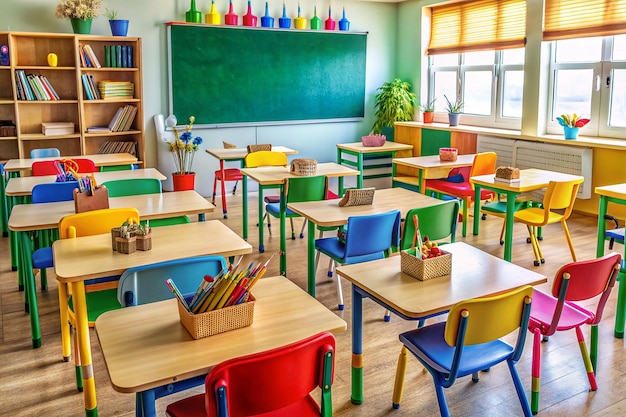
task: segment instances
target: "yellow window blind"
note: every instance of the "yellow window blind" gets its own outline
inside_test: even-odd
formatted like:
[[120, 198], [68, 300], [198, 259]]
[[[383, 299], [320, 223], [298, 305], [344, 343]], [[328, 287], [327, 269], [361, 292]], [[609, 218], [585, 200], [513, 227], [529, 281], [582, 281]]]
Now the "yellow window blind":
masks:
[[626, 0], [546, 0], [545, 5], [543, 38], [545, 41], [574, 38], [612, 35], [626, 33]]
[[525, 40], [526, 6], [525, 0], [472, 0], [431, 7], [431, 38], [427, 53], [431, 55], [437, 54], [497, 49], [519, 48], [524, 46]]

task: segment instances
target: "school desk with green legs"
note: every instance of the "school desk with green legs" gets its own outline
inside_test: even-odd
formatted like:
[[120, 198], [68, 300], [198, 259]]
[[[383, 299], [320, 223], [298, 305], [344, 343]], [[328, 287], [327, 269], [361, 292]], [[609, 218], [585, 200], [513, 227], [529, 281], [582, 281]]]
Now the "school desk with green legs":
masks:
[[[9, 228], [18, 235], [20, 244], [18, 253], [22, 256], [18, 273], [22, 273], [22, 280], [26, 294], [25, 310], [30, 313], [31, 331], [33, 348], [41, 347], [41, 333], [39, 321], [35, 279], [32, 270], [32, 252], [31, 233], [40, 230], [57, 228], [61, 217], [75, 213], [74, 201], [35, 204], [20, 204], [14, 207], [9, 218]], [[133, 207], [138, 209], [141, 220], [146, 220], [196, 214], [200, 217], [205, 213], [214, 211], [214, 206], [194, 190], [111, 198], [108, 205], [112, 208]], [[69, 337], [63, 347], [64, 357], [69, 357]]]
[[[603, 219], [607, 213], [608, 203], [626, 205], [626, 184], [616, 184], [614, 185], [600, 186], [595, 188], [595, 192], [599, 197], [598, 223], [596, 256], [600, 257], [604, 255], [606, 223]], [[619, 286], [615, 316], [614, 337], [623, 339], [626, 320], [626, 273], [625, 264], [623, 260], [618, 276]], [[625, 256], [626, 254], [626, 245], [625, 247]]]
[[[259, 184], [258, 205], [259, 250], [262, 254], [264, 251], [264, 228], [263, 217], [264, 209], [263, 190], [271, 188], [279, 188], [281, 197], [280, 206], [281, 217], [280, 218], [280, 271], [281, 275], [286, 275], [287, 264], [286, 259], [286, 199], [284, 193], [284, 186], [288, 178], [297, 176], [291, 173], [288, 167], [260, 167], [256, 168], [247, 168], [240, 170], [245, 178], [249, 177]], [[329, 162], [327, 163], [318, 163], [316, 169], [316, 176], [337, 177], [341, 180], [344, 176], [357, 176], [359, 172], [351, 168], [340, 165], [336, 163]], [[248, 217], [247, 205], [247, 201], [243, 213], [244, 220]], [[343, 195], [343, 188], [338, 189], [339, 195]], [[247, 200], [247, 192], [243, 194], [244, 202]]]
[[[407, 144], [386, 141], [382, 146], [370, 147], [363, 146], [362, 142], [358, 142], [341, 144], [337, 144], [337, 163], [343, 165], [347, 165], [357, 169], [359, 172], [357, 179], [357, 188], [363, 188], [363, 180], [390, 176], [391, 174], [386, 174], [372, 175], [368, 176], [364, 174], [364, 169], [388, 168], [388, 164], [375, 164], [364, 167], [364, 157], [389, 157], [394, 158], [397, 151], [411, 151], [414, 146]], [[339, 178], [339, 188], [344, 190], [343, 178]], [[353, 158], [345, 158], [350, 155]], [[354, 157], [356, 161], [352, 160]]]
[[[75, 330], [77, 334], [79, 354], [82, 371], [85, 416], [90, 417], [98, 416], [95, 381], [92, 360], [84, 281], [89, 279], [120, 275], [130, 268], [161, 262], [204, 255], [220, 255], [227, 257], [251, 253], [251, 246], [219, 220], [205, 221], [154, 228], [152, 232], [152, 249], [148, 251], [138, 251], [132, 254], [122, 254], [111, 250], [111, 234], [105, 234], [58, 240], [52, 245], [55, 262], [55, 271], [60, 288], [71, 286], [77, 325]], [[119, 310], [124, 314], [141, 306]], [[78, 415], [78, 409], [73, 412], [66, 412], [67, 415]], [[141, 329], [132, 327], [133, 331]]]
[[[455, 168], [472, 166], [475, 154], [458, 155], [457, 161], [441, 161], [439, 155], [435, 155], [403, 158], [394, 158], [392, 161], [393, 168], [392, 173], [392, 187], [399, 183], [408, 185], [412, 188], [417, 188], [420, 193], [424, 194], [426, 190], [425, 183], [426, 179], [434, 179], [447, 177], [450, 171]], [[417, 169], [418, 173], [417, 178], [405, 175], [401, 176], [396, 175], [397, 166]]]

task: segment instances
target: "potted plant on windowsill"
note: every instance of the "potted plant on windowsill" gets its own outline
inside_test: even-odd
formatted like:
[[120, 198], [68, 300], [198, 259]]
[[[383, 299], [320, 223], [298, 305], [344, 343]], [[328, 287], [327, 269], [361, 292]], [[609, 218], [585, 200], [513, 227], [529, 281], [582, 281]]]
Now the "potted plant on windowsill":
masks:
[[457, 96], [455, 101], [451, 102], [445, 94], [444, 96], [446, 103], [446, 107], [448, 112], [449, 120], [449, 126], [457, 126], [459, 123], [459, 118], [463, 104], [462, 100], [461, 100], [460, 96]]
[[372, 129], [372, 134], [377, 135], [382, 134], [383, 128], [393, 128], [396, 121], [408, 121], [413, 120], [416, 97], [415, 93], [411, 91], [411, 84], [396, 78], [394, 81], [383, 83], [377, 90], [378, 92], [375, 98], [375, 115], [376, 119]]
[[109, 20], [110, 29], [113, 36], [126, 36], [128, 31], [129, 24], [129, 20], [123, 19], [117, 19], [117, 10], [113, 9], [109, 9], [107, 8], [105, 12], [106, 15]]
[[203, 140], [202, 138], [198, 136], [192, 139], [192, 127], [195, 120], [194, 116], [189, 116], [189, 123], [184, 129], [183, 133], [179, 133], [178, 129], [176, 126], [177, 120], [175, 116], [171, 115], [165, 121], [166, 126], [172, 128], [175, 134], [175, 141], [168, 141], [169, 149], [173, 156], [176, 166], [177, 172], [172, 174], [174, 191], [191, 190], [195, 189], [195, 172], [190, 171], [192, 166], [195, 154]]
[[432, 123], [434, 119], [435, 104], [436, 98], [433, 99], [433, 100], [424, 105], [420, 105], [420, 107], [423, 113], [423, 122], [426, 123]]

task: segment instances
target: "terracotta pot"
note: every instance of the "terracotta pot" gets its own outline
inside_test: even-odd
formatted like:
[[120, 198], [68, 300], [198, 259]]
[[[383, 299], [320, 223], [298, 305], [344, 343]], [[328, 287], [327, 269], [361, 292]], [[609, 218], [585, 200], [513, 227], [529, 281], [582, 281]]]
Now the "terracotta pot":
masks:
[[434, 112], [423, 112], [423, 122], [426, 123], [432, 123], [434, 119]]

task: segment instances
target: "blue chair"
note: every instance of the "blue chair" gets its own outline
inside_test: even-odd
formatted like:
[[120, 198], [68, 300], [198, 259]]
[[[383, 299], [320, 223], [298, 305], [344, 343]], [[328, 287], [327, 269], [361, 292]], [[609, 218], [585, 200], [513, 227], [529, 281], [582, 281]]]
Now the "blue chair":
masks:
[[33, 159], [51, 157], [59, 157], [61, 156], [60, 151], [58, 148], [43, 148], [39, 149], [32, 149], [30, 152], [30, 158]]
[[610, 215], [605, 215], [603, 219], [611, 221], [615, 224], [613, 229], [607, 229], [605, 232], [605, 240], [609, 240], [609, 250], [612, 250], [615, 242], [623, 245], [625, 236], [625, 228], [620, 228], [618, 221], [614, 216]]
[[[525, 417], [531, 417], [530, 405], [515, 365], [521, 357], [526, 337], [530, 314], [533, 291], [532, 286], [525, 286], [518, 289], [492, 297], [473, 299], [460, 302], [451, 308], [447, 321], [430, 325], [403, 333], [399, 337], [403, 345], [398, 364], [393, 396], [393, 408], [399, 408], [402, 395], [407, 348], [428, 371], [433, 378], [441, 416], [448, 417], [449, 413], [443, 390], [452, 386], [458, 378], [471, 375], [474, 382], [478, 382], [478, 372], [490, 368], [499, 363], [506, 361]], [[512, 346], [500, 338], [517, 331], [517, 342]]]
[[[384, 258], [385, 254], [390, 248], [399, 246], [401, 215], [399, 210], [364, 216], [353, 216], [348, 218], [347, 228], [344, 239], [337, 236], [315, 240], [315, 249], [328, 256], [333, 260], [333, 270], [336, 264], [352, 264], [370, 261]], [[344, 310], [340, 276], [337, 276], [337, 288], [339, 301], [338, 310]]]
[[172, 279], [182, 294], [195, 293], [205, 275], [216, 276], [222, 269], [226, 268], [226, 262], [223, 256], [201, 256], [197, 257], [162, 262], [128, 269], [121, 276], [118, 285], [117, 295], [119, 303], [123, 306], [131, 306], [143, 304], [169, 299], [174, 297], [165, 284], [168, 277]]
[[[39, 184], [33, 187], [31, 200], [33, 204], [42, 203], [66, 201], [73, 201], [73, 190], [79, 186], [77, 181], [65, 182]], [[47, 290], [47, 274], [46, 269], [54, 266], [52, 251], [52, 247], [47, 246], [38, 248], [33, 252], [32, 259], [33, 268], [40, 270], [41, 286], [42, 290]], [[44, 244], [50, 244], [53, 242], [49, 241]], [[40, 240], [42, 246], [44, 242]], [[53, 238], [48, 240], [55, 240]]]

